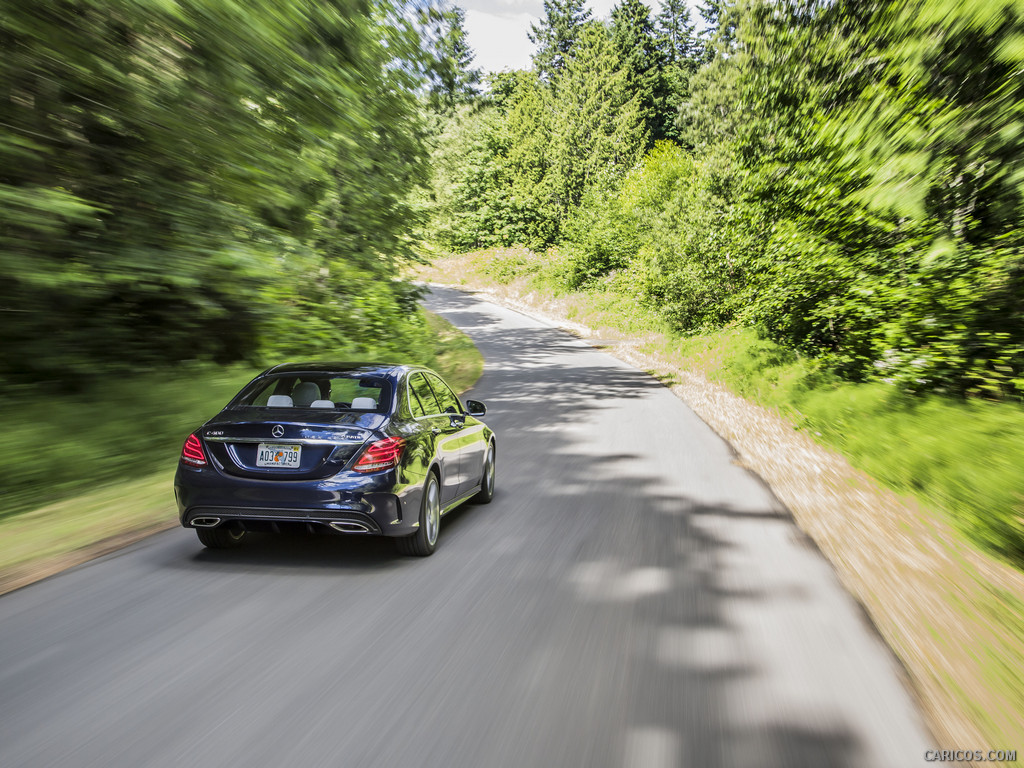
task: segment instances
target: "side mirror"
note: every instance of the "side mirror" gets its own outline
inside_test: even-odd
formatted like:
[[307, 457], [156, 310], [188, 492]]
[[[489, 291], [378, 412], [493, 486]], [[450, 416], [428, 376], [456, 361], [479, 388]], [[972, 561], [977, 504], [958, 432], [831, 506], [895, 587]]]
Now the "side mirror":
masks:
[[466, 400], [465, 403], [469, 415], [475, 416], [482, 416], [486, 414], [486, 406], [481, 402], [474, 400]]

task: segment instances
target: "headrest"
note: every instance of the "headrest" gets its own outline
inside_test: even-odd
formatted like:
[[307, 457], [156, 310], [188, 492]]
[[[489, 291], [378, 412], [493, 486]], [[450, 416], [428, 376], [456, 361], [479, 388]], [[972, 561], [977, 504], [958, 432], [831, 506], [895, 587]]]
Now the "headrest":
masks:
[[297, 385], [292, 392], [292, 397], [297, 407], [309, 407], [314, 400], [319, 399], [321, 394], [319, 386], [314, 382], [310, 381], [306, 381]]
[[269, 407], [293, 407], [293, 401], [291, 397], [286, 395], [272, 395], [268, 398], [267, 405]]
[[352, 409], [367, 410], [375, 410], [377, 407], [377, 403], [373, 398], [367, 397], [357, 397], [352, 400], [351, 405]]

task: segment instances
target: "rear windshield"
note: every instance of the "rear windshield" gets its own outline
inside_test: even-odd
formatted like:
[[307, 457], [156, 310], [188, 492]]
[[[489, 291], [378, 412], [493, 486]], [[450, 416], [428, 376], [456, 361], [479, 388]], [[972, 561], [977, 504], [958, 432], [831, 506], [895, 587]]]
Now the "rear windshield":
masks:
[[391, 384], [384, 378], [362, 376], [358, 372], [329, 374], [288, 372], [259, 378], [243, 390], [230, 405], [232, 409], [253, 407], [262, 408], [303, 408], [378, 411], [385, 410], [390, 402]]

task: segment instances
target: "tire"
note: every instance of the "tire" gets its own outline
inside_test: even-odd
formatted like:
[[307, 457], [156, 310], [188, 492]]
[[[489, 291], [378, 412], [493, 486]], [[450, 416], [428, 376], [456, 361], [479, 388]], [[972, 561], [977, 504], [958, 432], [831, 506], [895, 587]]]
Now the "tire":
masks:
[[488, 447], [483, 466], [483, 472], [481, 480], [481, 489], [472, 499], [473, 503], [480, 504], [487, 504], [491, 502], [494, 496], [495, 490], [496, 462], [496, 454], [495, 445], [492, 441]]
[[211, 528], [195, 528], [199, 541], [206, 547], [213, 549], [227, 549], [237, 547], [245, 536], [245, 531], [228, 525]]
[[431, 555], [436, 549], [440, 523], [440, 488], [437, 476], [432, 470], [428, 475], [424, 487], [419, 518], [419, 526], [415, 533], [409, 536], [399, 538], [395, 540], [398, 551], [402, 554], [413, 556], [425, 557]]

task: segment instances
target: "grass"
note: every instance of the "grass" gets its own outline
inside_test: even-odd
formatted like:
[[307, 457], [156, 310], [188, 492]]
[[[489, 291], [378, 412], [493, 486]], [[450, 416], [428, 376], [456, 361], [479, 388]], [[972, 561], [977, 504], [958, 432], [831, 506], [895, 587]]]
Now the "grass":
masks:
[[172, 489], [173, 469], [165, 470], [134, 480], [111, 484], [90, 492], [21, 514], [8, 517], [0, 521], [0, 534], [5, 544], [0, 551], [0, 594], [32, 582], [115, 549], [153, 532], [173, 526], [176, 522], [176, 507]]
[[74, 395], [7, 398], [0, 414], [8, 438], [0, 445], [0, 483], [5, 490], [0, 507], [0, 520], [123, 479], [145, 475], [172, 464], [186, 435], [225, 404], [257, 372], [251, 369], [195, 366], [176, 369], [172, 375], [151, 373], [132, 379], [112, 378]]
[[[173, 374], [149, 374], [132, 379], [120, 379], [65, 397], [8, 399], [1, 416], [8, 438], [0, 447], [0, 480], [4, 488], [0, 512], [0, 593], [94, 556], [142, 535], [177, 523], [172, 479], [183, 438], [221, 408], [257, 371], [245, 368], [220, 368], [196, 365], [176, 368]], [[418, 350], [416, 362], [428, 363], [461, 392], [472, 386], [482, 373], [483, 358], [468, 337], [438, 315], [426, 313], [433, 349]], [[368, 352], [361, 359], [375, 357]]]
[[659, 315], [641, 305], [629, 273], [613, 274], [585, 291], [569, 293], [559, 283], [566, 258], [556, 250], [540, 256], [518, 249], [495, 249], [470, 254], [442, 256], [420, 274], [423, 279], [490, 292], [500, 299], [584, 326], [581, 333], [625, 341], [657, 365], [655, 372], [669, 387], [693, 372], [783, 416], [795, 429], [832, 448], [883, 485], [904, 495], [903, 499], [865, 490], [856, 479], [847, 491], [873, 512], [865, 519], [844, 520], [845, 508], [835, 508], [832, 518], [816, 521], [800, 516], [856, 596], [865, 604], [886, 640], [907, 666], [935, 736], [952, 744], [975, 743], [1013, 750], [1024, 736], [1024, 471], [1024, 411], [1018, 405], [903, 395], [890, 385], [845, 383], [814, 362], [759, 337], [751, 329], [733, 328], [687, 339], [671, 333]]

